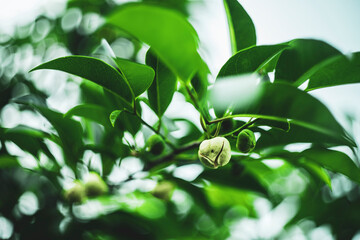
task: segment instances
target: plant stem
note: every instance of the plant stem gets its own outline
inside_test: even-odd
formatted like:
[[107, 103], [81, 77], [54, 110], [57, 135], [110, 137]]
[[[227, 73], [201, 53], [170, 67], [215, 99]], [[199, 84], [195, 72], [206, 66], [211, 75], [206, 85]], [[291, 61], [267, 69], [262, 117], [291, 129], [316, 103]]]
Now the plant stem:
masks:
[[257, 118], [253, 120], [250, 119], [247, 123], [246, 123], [240, 127], [228, 133], [223, 135], [223, 137], [228, 136], [229, 136], [244, 129], [250, 126], [256, 122], [257, 121], [261, 119]]

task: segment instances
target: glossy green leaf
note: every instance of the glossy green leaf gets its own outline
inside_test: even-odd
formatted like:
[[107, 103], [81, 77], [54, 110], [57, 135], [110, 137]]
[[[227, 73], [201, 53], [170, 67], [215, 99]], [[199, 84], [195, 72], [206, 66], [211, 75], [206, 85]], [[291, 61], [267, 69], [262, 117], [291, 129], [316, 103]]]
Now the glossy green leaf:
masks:
[[141, 64], [118, 58], [113, 59], [122, 73], [123, 77], [127, 80], [131, 87], [135, 97], [139, 96], [140, 95], [148, 89], [152, 83], [154, 79], [155, 72], [154, 71], [151, 67]]
[[150, 51], [148, 51], [146, 57], [146, 64], [152, 67], [155, 71], [155, 78], [147, 92], [148, 94], [149, 102], [150, 106], [159, 117], [163, 115], [170, 103], [172, 99], [174, 93], [176, 89], [177, 78], [169, 68], [155, 55]]
[[[281, 55], [278, 60], [275, 72], [275, 81], [280, 80], [285, 80], [294, 83], [305, 73], [317, 64], [331, 57], [341, 54], [338, 50], [323, 41], [310, 39], [296, 39], [289, 42], [290, 48], [285, 50]], [[301, 83], [295, 85], [299, 86]]]
[[217, 81], [221, 77], [236, 75], [245, 73], [249, 73], [256, 72], [265, 67], [273, 58], [281, 53], [284, 49], [289, 46], [285, 44], [281, 44], [277, 45], [272, 45], [256, 46], [245, 49], [237, 53], [228, 60], [222, 67], [218, 75]]
[[309, 161], [315, 162], [328, 169], [334, 172], [338, 172], [348, 177], [355, 182], [360, 183], [360, 168], [357, 167], [350, 157], [345, 154], [345, 153], [333, 150], [325, 149], [309, 149], [304, 151], [301, 155], [305, 157]]
[[32, 69], [31, 71], [42, 69], [50, 69], [63, 71], [72, 74], [76, 75], [91, 81], [118, 95], [129, 107], [131, 104], [134, 96], [129, 84], [116, 69], [101, 60], [95, 58], [84, 56], [70, 56], [58, 58], [42, 64]]
[[118, 110], [114, 110], [110, 115], [110, 121], [113, 126], [117, 125], [116, 124], [120, 125], [119, 128], [124, 131], [127, 131], [134, 135], [140, 130], [141, 126], [141, 122], [139, 118], [133, 114], [130, 113], [126, 111]]
[[253, 77], [244, 79], [238, 78], [232, 78], [221, 81], [215, 85], [213, 89], [211, 101], [214, 107], [215, 111], [222, 111], [230, 106], [233, 110], [232, 115], [243, 117], [251, 117], [267, 119], [279, 121], [290, 121], [290, 125], [295, 124], [311, 130], [331, 137], [336, 138], [350, 146], [355, 146], [354, 142], [346, 133], [327, 108], [318, 100], [309, 94], [294, 87], [288, 84], [282, 83], [262, 83], [255, 85]]
[[148, 44], [162, 61], [179, 76], [182, 80], [186, 81], [190, 79], [198, 70], [201, 59], [197, 51], [198, 43], [198, 38], [195, 30], [189, 23], [184, 16], [173, 10], [149, 4], [139, 3], [130, 3], [122, 6], [108, 18], [108, 23], [118, 27], [140, 40]]
[[360, 83], [360, 52], [357, 52], [348, 57], [342, 55], [334, 57], [324, 62], [317, 65], [311, 69], [310, 69], [308, 73], [300, 79], [299, 84], [309, 78], [309, 82], [306, 91], [309, 91], [321, 88], [346, 84], [356, 83]]
[[110, 125], [108, 118], [109, 113], [108, 112], [105, 108], [97, 105], [89, 104], [82, 104], [74, 107], [64, 114], [64, 118], [65, 117], [69, 118], [73, 116], [77, 116], [85, 118], [91, 120], [100, 124], [106, 127], [109, 127]]
[[231, 43], [233, 53], [256, 44], [256, 34], [255, 27], [250, 17], [245, 10], [240, 4], [237, 0], [224, 0], [224, 5], [227, 17], [229, 28]]

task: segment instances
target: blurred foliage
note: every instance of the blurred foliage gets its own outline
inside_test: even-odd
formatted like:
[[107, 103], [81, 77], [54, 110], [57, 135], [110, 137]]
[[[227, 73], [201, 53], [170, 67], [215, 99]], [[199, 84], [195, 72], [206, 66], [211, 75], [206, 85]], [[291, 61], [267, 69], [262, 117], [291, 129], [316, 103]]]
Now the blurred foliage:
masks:
[[[45, 14], [25, 26], [17, 26], [13, 35], [0, 34], [0, 239], [276, 239], [308, 238], [312, 233], [319, 231], [335, 239], [352, 239], [359, 231], [360, 172], [357, 146], [352, 132], [345, 131], [324, 104], [307, 92], [314, 89], [350, 83], [359, 83], [359, 53], [354, 53], [350, 58], [325, 42], [312, 39], [297, 39], [284, 43], [257, 47], [254, 23], [242, 6], [236, 0], [224, 0], [224, 9], [228, 19], [233, 56], [226, 62], [216, 77], [209, 75], [209, 69], [197, 50], [201, 40], [187, 19], [190, 15], [191, 0], [144, 0], [137, 3], [121, 3], [111, 0], [71, 0], [60, 17], [51, 18]], [[222, 135], [230, 141], [232, 156], [230, 163], [216, 170], [205, 168], [198, 159], [198, 148], [202, 140]], [[257, 139], [256, 147], [249, 153], [242, 153], [236, 147], [237, 135], [245, 129], [251, 129]], [[150, 148], [149, 139], [156, 139], [161, 146], [158, 152]], [[187, 105], [200, 121], [186, 118]], [[307, 80], [309, 84], [302, 90], [297, 88]], [[183, 116], [172, 116], [167, 108]], [[47, 71], [43, 69], [59, 70], [70, 74]]]

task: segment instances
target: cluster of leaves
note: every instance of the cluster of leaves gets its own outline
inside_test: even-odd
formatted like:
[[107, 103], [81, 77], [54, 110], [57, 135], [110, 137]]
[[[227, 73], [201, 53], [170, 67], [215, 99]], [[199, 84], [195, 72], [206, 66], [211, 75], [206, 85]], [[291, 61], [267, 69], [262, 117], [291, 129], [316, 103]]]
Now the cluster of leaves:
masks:
[[[97, 30], [93, 37], [83, 36], [66, 44], [74, 55], [58, 58], [39, 65], [30, 71], [48, 69], [57, 70], [81, 77], [81, 103], [64, 113], [49, 108], [46, 102], [47, 96], [25, 79], [21, 81], [29, 90], [27, 95], [12, 97], [10, 88], [18, 83], [8, 84], [1, 94], [1, 107], [6, 106], [10, 100], [25, 109], [35, 110], [49, 122], [53, 129], [44, 131], [21, 125], [13, 128], [0, 128], [1, 149], [0, 154], [1, 192], [13, 192], [13, 199], [0, 204], [0, 212], [14, 223], [22, 239], [34, 237], [40, 239], [51, 236], [55, 239], [101, 239], [117, 239], [119, 235], [124, 239], [180, 238], [197, 237], [223, 239], [230, 235], [229, 222], [244, 217], [257, 217], [253, 201], [260, 196], [276, 205], [292, 193], [273, 190], [274, 183], [297, 170], [310, 186], [304, 191], [298, 213], [289, 225], [308, 217], [319, 225], [329, 223], [339, 238], [349, 238], [357, 232], [356, 216], [339, 225], [333, 219], [343, 219], [345, 212], [335, 211], [330, 218], [327, 211], [345, 202], [345, 196], [326, 206], [319, 190], [325, 186], [331, 188], [331, 173], [340, 173], [358, 184], [360, 180], [360, 169], [346, 153], [332, 149], [337, 146], [346, 146], [356, 154], [356, 143], [337, 121], [327, 107], [308, 92], [325, 87], [360, 82], [360, 53], [354, 53], [349, 57], [323, 41], [308, 39], [298, 39], [275, 45], [257, 46], [254, 24], [237, 0], [223, 0], [228, 20], [233, 55], [223, 66], [211, 85], [209, 68], [198, 52], [198, 35], [183, 14], [186, 1], [165, 4], [128, 3], [108, 15], [110, 7], [100, 1], [94, 1], [91, 6], [106, 14], [106, 23]], [[109, 194], [72, 206], [62, 197], [63, 189], [60, 179], [65, 179], [62, 169], [69, 167], [77, 179], [83, 178], [83, 168], [99, 171], [105, 181], [118, 168], [123, 166], [122, 160], [136, 159], [144, 165], [141, 170], [130, 175], [124, 180], [115, 184], [108, 180]], [[174, 168], [199, 165], [197, 149], [202, 140], [224, 135], [230, 142], [234, 154], [229, 164], [216, 170], [205, 169], [194, 179], [188, 181], [176, 176]], [[14, 208], [18, 197], [29, 187], [25, 180], [11, 178], [10, 171], [19, 172], [36, 180], [33, 192], [40, 197], [43, 185], [50, 189], [46, 198], [37, 197], [45, 203], [37, 213], [27, 219], [17, 217], [9, 210]], [[136, 48], [132, 57], [125, 59], [110, 55], [102, 59], [86, 56], [90, 53], [82, 50], [84, 41], [94, 49], [102, 37], [111, 42], [120, 37], [125, 37], [133, 42]], [[188, 119], [169, 118], [165, 113], [177, 91], [199, 112], [202, 131]], [[19, 167], [18, 156], [11, 155], [6, 146], [9, 141], [38, 160], [38, 166], [31, 174]], [[242, 154], [236, 147], [236, 137], [242, 129], [250, 129], [257, 134], [257, 143], [251, 154]], [[153, 180], [158, 183], [153, 191], [135, 190], [127, 194], [120, 193], [127, 183], [134, 184], [139, 180]], [[101, 161], [101, 169], [94, 169], [83, 160], [86, 152], [97, 153]], [[34, 222], [37, 227], [63, 225], [66, 218], [66, 227], [37, 235], [30, 226]], [[96, 202], [103, 207], [95, 216], [88, 217], [80, 211], [82, 206], [89, 207]], [[151, 143], [145, 141], [155, 134], [166, 146], [158, 151], [151, 151]], [[184, 211], [185, 206], [170, 197], [174, 189], [190, 203], [190, 209]], [[150, 47], [141, 63], [137, 62], [135, 57], [144, 42]], [[157, 117], [157, 122], [152, 124], [144, 120], [143, 112], [151, 110]], [[290, 152], [286, 146], [293, 143], [309, 143], [305, 149]], [[181, 123], [189, 130], [180, 137], [174, 137], [177, 123]], [[272, 159], [282, 159], [282, 167], [272, 169], [265, 162]], [[48, 147], [54, 143], [62, 152], [63, 164]], [[225, 213], [233, 212], [235, 206], [242, 206], [246, 212], [236, 212], [234, 217], [225, 218]], [[54, 207], [59, 201], [71, 211], [64, 213]], [[72, 1], [69, 6], [82, 6], [82, 1]], [[142, 144], [135, 143], [138, 135], [145, 137]], [[129, 203], [134, 199], [144, 203], [137, 206]], [[48, 164], [41, 164], [40, 158], [47, 158]], [[134, 143], [127, 142], [126, 134], [130, 135]], [[78, 31], [64, 36], [71, 39]], [[6, 183], [15, 185], [14, 190], [10, 190]], [[45, 175], [46, 183], [37, 179]], [[354, 197], [354, 204], [360, 201], [360, 197]], [[47, 225], [44, 218], [52, 218]], [[274, 72], [274, 77], [270, 80], [269, 74]]]

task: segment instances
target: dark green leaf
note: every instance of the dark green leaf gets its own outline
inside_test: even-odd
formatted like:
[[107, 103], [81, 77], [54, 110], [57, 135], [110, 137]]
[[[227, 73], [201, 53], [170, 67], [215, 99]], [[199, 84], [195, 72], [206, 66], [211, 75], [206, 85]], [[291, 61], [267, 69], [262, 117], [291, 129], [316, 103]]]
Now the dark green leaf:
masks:
[[338, 172], [348, 177], [355, 182], [360, 183], [360, 170], [351, 159], [351, 158], [342, 152], [326, 149], [309, 149], [304, 151], [301, 155], [305, 157], [309, 161], [315, 162], [328, 169], [334, 172]]
[[[323, 63], [317, 65], [311, 69], [309, 74], [304, 74], [309, 77], [303, 77], [305, 78], [309, 78], [309, 83], [306, 89], [308, 91], [320, 88], [340, 85], [345, 84], [356, 83], [360, 83], [360, 52], [357, 52], [348, 57], [342, 55], [334, 57]], [[303, 79], [299, 80], [303, 82]]]
[[124, 5], [112, 15], [108, 18], [108, 22], [118, 27], [142, 41], [148, 44], [164, 63], [171, 69], [184, 81], [189, 80], [198, 70], [201, 59], [197, 51], [198, 44], [198, 40], [196, 32], [192, 26], [187, 22], [186, 18], [175, 11], [149, 4], [139, 3], [132, 3]]
[[256, 34], [255, 27], [250, 17], [245, 10], [240, 4], [237, 0], [224, 0], [224, 5], [227, 16], [229, 28], [231, 43], [233, 53], [256, 44]]
[[104, 108], [97, 105], [89, 104], [81, 104], [83, 105], [78, 105], [69, 110], [64, 116], [69, 118], [73, 116], [76, 116], [83, 117], [98, 123], [106, 127], [110, 126], [110, 124], [108, 120], [108, 111]]
[[218, 78], [221, 77], [236, 75], [245, 73], [249, 73], [256, 72], [265, 67], [273, 58], [281, 53], [284, 49], [289, 46], [285, 44], [280, 44], [278, 45], [272, 45], [256, 46], [242, 50], [230, 58], [223, 66], [218, 74]]
[[[277, 63], [275, 74], [275, 80], [285, 80], [294, 83], [305, 73], [314, 66], [319, 63], [331, 57], [341, 54], [338, 50], [326, 43], [322, 41], [310, 39], [296, 39], [289, 42], [290, 48], [285, 50], [281, 55]], [[296, 85], [297, 86], [301, 85], [301, 82], [297, 82]]]
[[114, 60], [122, 73], [124, 78], [129, 82], [130, 86], [132, 89], [135, 97], [139, 96], [149, 88], [154, 79], [154, 74], [155, 76], [154, 70], [148, 66], [123, 59], [117, 58], [114, 59]]
[[163, 115], [170, 103], [172, 99], [174, 93], [176, 89], [177, 78], [173, 73], [165, 64], [161, 62], [161, 60], [150, 51], [148, 51], [146, 57], [146, 64], [152, 67], [155, 71], [155, 78], [148, 90], [148, 94], [149, 102], [150, 106], [159, 117]]
[[42, 69], [50, 69], [63, 71], [72, 74], [76, 75], [91, 81], [118, 95], [129, 107], [134, 97], [134, 96], [129, 84], [116, 69], [101, 60], [95, 58], [84, 56], [70, 56], [66, 57], [58, 58], [42, 64], [32, 69], [31, 71]]
[[278, 129], [271, 129], [267, 131], [261, 131], [261, 137], [258, 139], [256, 147], [259, 150], [275, 146], [284, 146], [293, 143], [314, 143], [318, 145], [331, 146], [343, 145], [347, 145], [349, 141], [344, 141], [344, 139], [334, 136], [330, 136], [311, 129], [294, 124], [292, 124], [288, 132]]
[[222, 111], [230, 106], [233, 110], [232, 115], [240, 117], [250, 117], [261, 118], [279, 121], [290, 121], [290, 124], [295, 124], [322, 134], [335, 138], [350, 146], [355, 146], [354, 142], [345, 132], [341, 126], [332, 115], [328, 109], [318, 100], [309, 94], [298, 89], [288, 84], [280, 83], [262, 83], [258, 85], [254, 85], [254, 79], [250, 77], [245, 79], [237, 78], [232, 78], [218, 82], [213, 89], [212, 99], [211, 100], [215, 110]]

